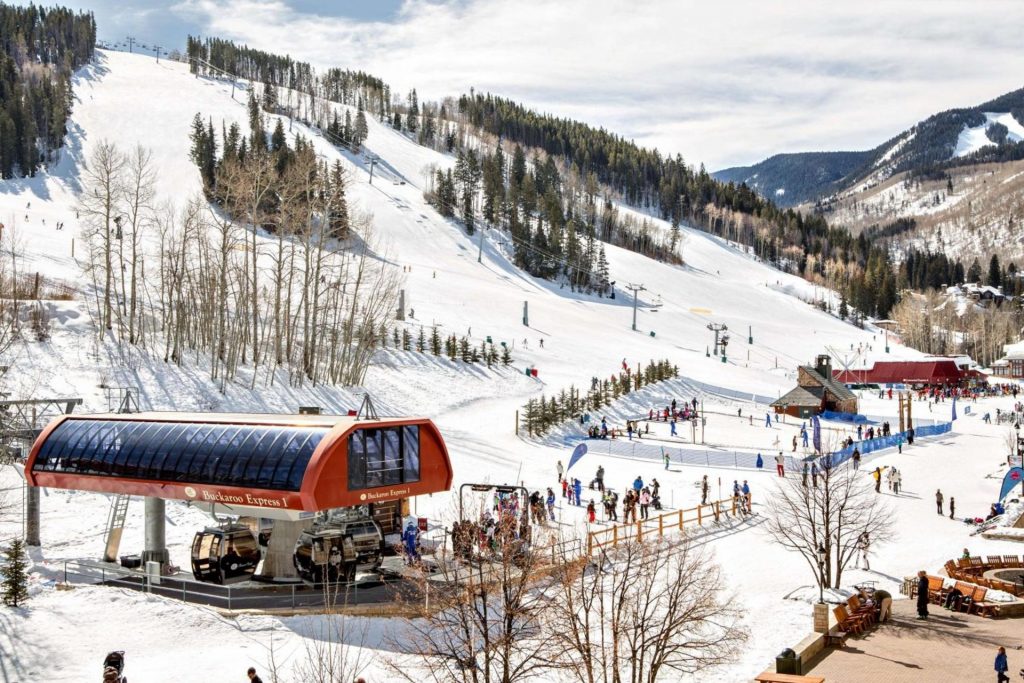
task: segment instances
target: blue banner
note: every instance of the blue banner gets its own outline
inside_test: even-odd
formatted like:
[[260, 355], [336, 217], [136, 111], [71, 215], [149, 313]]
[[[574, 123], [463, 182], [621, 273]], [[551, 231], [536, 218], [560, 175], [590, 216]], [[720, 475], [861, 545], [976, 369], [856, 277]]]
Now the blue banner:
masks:
[[955, 421], [957, 418], [957, 414], [956, 407], [957, 397], [955, 396], [953, 397], [952, 406], [952, 412], [951, 421]]
[[580, 443], [575, 448], [569, 461], [566, 471], [567, 471], [587, 453], [588, 449], [586, 443]]
[[816, 415], [811, 417], [813, 432], [813, 443], [815, 451], [820, 454], [822, 452], [821, 437], [821, 426], [819, 417]]
[[1024, 468], [1020, 467], [1012, 467], [1004, 477], [999, 498], [1000, 502], [1011, 492], [1015, 485], [1021, 482], [1024, 477]]

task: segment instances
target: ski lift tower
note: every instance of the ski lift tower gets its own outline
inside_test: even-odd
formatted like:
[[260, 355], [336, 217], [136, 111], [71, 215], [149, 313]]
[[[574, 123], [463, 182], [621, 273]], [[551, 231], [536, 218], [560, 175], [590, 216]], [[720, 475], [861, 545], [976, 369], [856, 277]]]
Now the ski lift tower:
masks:
[[718, 357], [721, 347], [724, 352], [724, 345], [720, 340], [720, 334], [728, 330], [727, 324], [709, 323], [706, 328], [710, 330], [715, 334], [714, 343], [714, 355]]

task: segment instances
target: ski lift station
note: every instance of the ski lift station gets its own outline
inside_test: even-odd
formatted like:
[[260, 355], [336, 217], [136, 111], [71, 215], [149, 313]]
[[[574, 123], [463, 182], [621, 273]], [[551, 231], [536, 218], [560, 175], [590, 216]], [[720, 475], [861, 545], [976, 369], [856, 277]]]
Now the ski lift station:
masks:
[[429, 419], [346, 416], [173, 413], [64, 415], [51, 422], [38, 436], [26, 462], [26, 477], [30, 486], [115, 494], [105, 560], [116, 560], [120, 529], [114, 521], [118, 502], [133, 496], [145, 497], [145, 546], [140, 562], [169, 563], [165, 537], [165, 500], [182, 500], [204, 508], [225, 521], [197, 531], [192, 547], [192, 571], [197, 581], [229, 584], [253, 578], [269, 581], [339, 580], [359, 569], [380, 567], [385, 533], [400, 530], [410, 497], [449, 490], [452, 482], [451, 462], [440, 432]]

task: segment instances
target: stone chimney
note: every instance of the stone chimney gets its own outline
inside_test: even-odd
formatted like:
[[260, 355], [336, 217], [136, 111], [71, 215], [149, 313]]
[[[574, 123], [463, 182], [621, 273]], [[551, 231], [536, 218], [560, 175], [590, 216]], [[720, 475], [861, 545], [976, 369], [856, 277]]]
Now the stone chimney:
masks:
[[820, 375], [826, 379], [831, 379], [833, 378], [831, 366], [831, 360], [830, 356], [826, 354], [816, 356], [815, 369]]

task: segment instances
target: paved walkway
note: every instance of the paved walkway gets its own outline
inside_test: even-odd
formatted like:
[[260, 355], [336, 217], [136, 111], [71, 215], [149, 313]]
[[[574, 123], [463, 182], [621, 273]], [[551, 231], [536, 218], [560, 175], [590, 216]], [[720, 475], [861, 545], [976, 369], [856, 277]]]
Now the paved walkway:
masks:
[[994, 661], [999, 645], [1006, 647], [1010, 669], [1011, 681], [1021, 681], [1018, 672], [1024, 667], [1024, 640], [1024, 619], [989, 619], [948, 611], [936, 605], [929, 605], [930, 618], [926, 621], [916, 620], [915, 600], [899, 600], [894, 602], [893, 621], [880, 625], [863, 635], [849, 638], [843, 650], [831, 648], [810, 663], [812, 668], [803, 672], [825, 677], [826, 683], [862, 683], [868, 681], [883, 681], [887, 683], [945, 683], [951, 681], [995, 681]]

